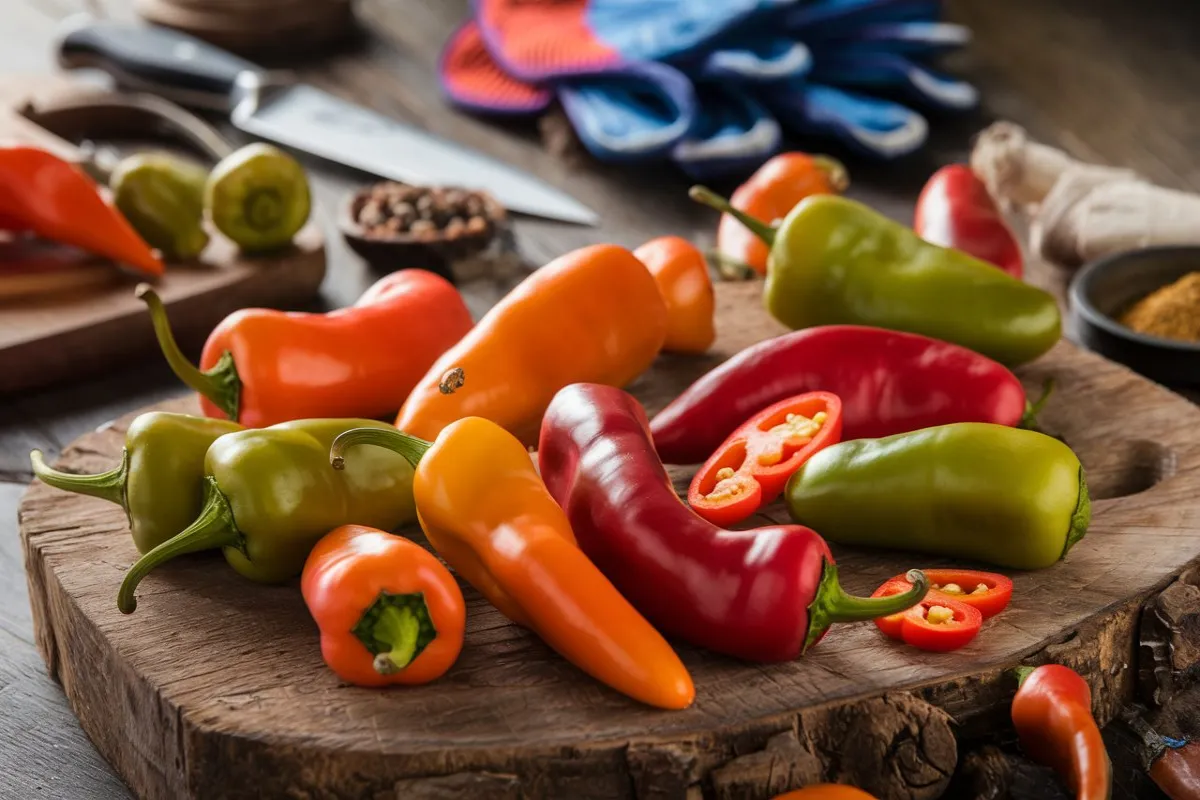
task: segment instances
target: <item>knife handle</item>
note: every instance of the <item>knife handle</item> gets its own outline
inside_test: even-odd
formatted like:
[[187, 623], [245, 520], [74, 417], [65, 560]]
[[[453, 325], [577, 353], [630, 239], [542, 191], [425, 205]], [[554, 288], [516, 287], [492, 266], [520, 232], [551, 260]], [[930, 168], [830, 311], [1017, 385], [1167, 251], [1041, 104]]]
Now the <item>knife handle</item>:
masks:
[[163, 96], [185, 106], [228, 112], [232, 111], [232, 96], [239, 75], [245, 72], [259, 73], [260, 69], [253, 64], [193, 37], [161, 27], [129, 25], [86, 18], [69, 20], [59, 40], [58, 57], [60, 65], [68, 69], [91, 67], [108, 72], [122, 86]]

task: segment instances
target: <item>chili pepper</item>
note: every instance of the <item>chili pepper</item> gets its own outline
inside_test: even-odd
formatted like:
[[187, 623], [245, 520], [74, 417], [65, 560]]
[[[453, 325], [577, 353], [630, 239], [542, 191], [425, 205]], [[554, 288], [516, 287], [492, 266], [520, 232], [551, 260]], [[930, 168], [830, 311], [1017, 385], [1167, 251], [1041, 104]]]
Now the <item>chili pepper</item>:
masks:
[[691, 385], [652, 420], [651, 427], [659, 454], [666, 463], [685, 464], [703, 462], [742, 421], [777, 401], [806, 392], [825, 391], [838, 395], [842, 404], [843, 434], [846, 439], [876, 438], [954, 422], [989, 422], [1013, 426], [1022, 423], [1027, 407], [1033, 414], [1020, 381], [1007, 368], [966, 348], [914, 334], [861, 326], [837, 325], [795, 331], [753, 345], [724, 362]]
[[695, 697], [690, 675], [668, 643], [634, 609], [577, 547], [572, 529], [539, 477], [524, 445], [493, 422], [472, 416], [445, 426], [433, 444], [393, 429], [366, 428], [347, 432], [334, 441], [329, 460], [337, 467], [345, 466], [344, 451], [358, 444], [372, 444], [402, 454], [416, 469], [413, 486], [418, 517], [430, 543], [445, 560], [509, 619], [534, 631], [562, 656], [596, 679], [633, 698], [653, 706], [671, 709], [687, 708]]
[[79, 167], [37, 147], [22, 145], [0, 146], [0, 216], [7, 230], [30, 232], [49, 240], [72, 245], [128, 266], [151, 277], [163, 274], [164, 266], [121, 214], [102, 197], [96, 185]]
[[186, 553], [221, 548], [228, 564], [242, 576], [261, 583], [283, 582], [300, 574], [311, 549], [322, 536], [338, 526], [352, 523], [389, 530], [413, 520], [412, 470], [405, 459], [384, 451], [370, 453], [342, 474], [328, 469], [328, 450], [337, 435], [353, 427], [368, 426], [390, 429], [385, 423], [368, 420], [312, 419], [283, 423], [269, 428], [239, 430], [216, 439], [207, 451], [204, 462], [203, 505], [194, 522], [141, 557], [127, 572], [118, 593], [118, 609], [131, 614], [136, 608], [135, 590], [142, 579], [157, 566]]
[[[887, 636], [919, 649], [935, 652], [948, 652], [963, 647], [975, 638], [981, 629], [983, 617], [978, 609], [942, 593], [931, 590], [919, 604], [899, 613], [876, 619], [874, 624]], [[912, 589], [909, 581], [888, 581], [874, 593], [871, 597], [886, 597]]]
[[[942, 598], [959, 602], [977, 608], [985, 621], [1001, 612], [1010, 604], [1014, 583], [1007, 577], [997, 573], [971, 570], [926, 568], [922, 570], [931, 583], [927, 597], [937, 599]], [[902, 574], [886, 581], [875, 594], [877, 595], [890, 587], [900, 591], [906, 590], [910, 585]]]
[[395, 411], [435, 359], [471, 329], [471, 316], [460, 294], [447, 280], [432, 273], [415, 269], [397, 271], [377, 281], [352, 307], [323, 314], [284, 312], [268, 309], [243, 309], [225, 318], [208, 337], [198, 369], [178, 350], [161, 300], [149, 286], [139, 286], [137, 295], [147, 303], [162, 352], [178, 378], [199, 394], [205, 416], [234, 419], [249, 427], [263, 427], [290, 420], [327, 417], [380, 417]]
[[984, 184], [966, 164], [952, 164], [942, 168], [933, 174], [923, 189], [916, 204], [914, 230], [922, 238], [934, 244], [959, 250], [997, 267], [1016, 279], [1022, 279], [1023, 266], [1021, 249], [1015, 237]]
[[1121, 715], [1127, 725], [1140, 741], [1140, 756], [1145, 770], [1151, 779], [1170, 800], [1195, 800], [1200, 797], [1200, 745], [1191, 741], [1164, 736], [1153, 729], [1134, 708]]
[[838, 396], [825, 392], [812, 392], [781, 401], [756, 414], [732, 433], [695, 474], [688, 490], [688, 503], [699, 516], [717, 525], [731, 525], [745, 519], [761, 507], [775, 500], [782, 492], [789, 477], [813, 454], [839, 440], [841, 435], [841, 404]]
[[542, 415], [557, 390], [575, 382], [591, 382], [622, 386], [649, 367], [666, 340], [667, 309], [655, 282], [643, 264], [629, 251], [613, 245], [595, 245], [570, 252], [533, 273], [497, 304], [459, 343], [442, 355], [409, 396], [396, 421], [396, 427], [415, 436], [432, 440], [450, 422], [473, 415], [494, 421], [528, 445], [536, 442]]
[[560, 390], [546, 413], [538, 449], [541, 473], [551, 494], [567, 512], [581, 548], [639, 611], [666, 634], [724, 654], [760, 662], [792, 660], [818, 642], [832, 623], [872, 619], [912, 607], [928, 589], [923, 574], [912, 572], [914, 587], [907, 593], [877, 600], [848, 596], [839, 586], [835, 562], [824, 540], [811, 529], [794, 525], [766, 527], [747, 531], [725, 531], [698, 517], [681, 502], [654, 451], [642, 406], [625, 392], [612, 387], [578, 384]]
[[247, 145], [223, 158], [209, 174], [204, 191], [204, 203], [213, 225], [245, 251], [258, 252], [280, 248], [290, 243], [293, 237], [306, 223], [311, 211], [311, 198], [307, 177], [301, 165], [291, 156], [274, 146], [259, 142]]
[[[797, 152], [778, 154], [766, 162], [743, 184], [737, 188], [731, 197], [732, 206], [768, 224], [784, 218], [799, 202], [809, 196], [819, 194], [839, 194], [845, 191], [849, 183], [847, 172], [842, 164], [830, 157]], [[720, 218], [717, 235], [717, 250], [724, 256], [748, 265], [760, 275], [766, 275], [769, 252], [768, 246], [728, 213]]]
[[1061, 316], [1054, 297], [969, 255], [925, 242], [910, 229], [856, 202], [840, 196], [820, 195], [807, 198], [797, 205], [776, 229], [735, 210], [726, 201], [703, 187], [693, 187], [692, 197], [719, 210], [731, 212], [772, 248], [764, 290], [765, 308], [784, 325], [794, 329], [839, 323], [862, 324], [917, 333], [960, 344], [1010, 366], [1031, 361], [1049, 350], [1061, 336]]
[[1035, 668], [1025, 667], [1017, 669], [1019, 687], [1012, 704], [1012, 718], [1022, 748], [1033, 760], [1052, 768], [1061, 775], [1079, 800], [1107, 800], [1111, 794], [1111, 767], [1099, 729], [1092, 715], [1091, 694], [1087, 682], [1071, 669], [1056, 663]]
[[145, 240], [169, 258], [194, 259], [202, 253], [210, 239], [203, 226], [203, 192], [208, 173], [205, 168], [191, 161], [166, 153], [140, 153], [128, 157], [119, 162], [109, 178], [115, 205]]
[[242, 429], [236, 423], [165, 412], [147, 412], [136, 417], [127, 430], [120, 464], [111, 470], [93, 475], [66, 473], [47, 467], [39, 450], [30, 452], [33, 473], [44, 483], [60, 489], [103, 499], [121, 506], [126, 512], [134, 542], [139, 552], [146, 553], [187, 527], [200, 512], [203, 504], [203, 485], [206, 451], [219, 436]]
[[326, 664], [342, 679], [358, 686], [409, 685], [428, 683], [443, 675], [455, 662], [461, 650], [465, 625], [465, 600], [454, 578], [438, 559], [416, 543], [383, 531], [356, 525], [345, 525], [330, 532], [315, 545], [304, 566], [301, 582], [302, 595], [321, 632], [321, 649]]
[[1090, 505], [1083, 468], [1074, 453], [1061, 441], [1037, 432], [982, 423], [956, 423], [880, 439], [846, 441], [818, 452], [791, 477], [784, 493], [792, 520], [821, 531], [829, 540], [840, 543], [909, 550], [970, 559], [1018, 569], [1040, 569], [1056, 563], [1085, 535], [1090, 518]]
[[817, 784], [775, 796], [774, 800], [878, 800], [874, 796], [852, 786], [829, 784]]
[[715, 341], [714, 314], [715, 299], [713, 287], [704, 256], [695, 246], [680, 237], [668, 236], [648, 241], [634, 251], [634, 255], [645, 264], [657, 283], [666, 305], [668, 324], [663, 351], [698, 354], [706, 352]]

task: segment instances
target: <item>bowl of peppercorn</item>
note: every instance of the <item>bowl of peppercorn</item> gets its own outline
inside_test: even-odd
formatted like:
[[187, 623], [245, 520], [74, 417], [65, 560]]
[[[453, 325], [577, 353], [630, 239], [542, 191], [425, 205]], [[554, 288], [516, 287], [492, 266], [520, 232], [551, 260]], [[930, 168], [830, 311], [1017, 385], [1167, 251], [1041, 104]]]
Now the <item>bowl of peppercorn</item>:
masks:
[[1070, 285], [1070, 302], [1075, 335], [1084, 346], [1165, 385], [1190, 388], [1200, 386], [1200, 246], [1146, 248], [1126, 252], [1097, 261], [1080, 269]]
[[507, 218], [506, 210], [488, 193], [448, 187], [413, 186], [392, 182], [380, 182], [348, 195], [339, 214], [339, 229], [350, 248], [376, 269], [388, 272], [405, 268], [419, 268], [433, 271], [453, 280], [452, 263], [481, 253], [492, 244]]

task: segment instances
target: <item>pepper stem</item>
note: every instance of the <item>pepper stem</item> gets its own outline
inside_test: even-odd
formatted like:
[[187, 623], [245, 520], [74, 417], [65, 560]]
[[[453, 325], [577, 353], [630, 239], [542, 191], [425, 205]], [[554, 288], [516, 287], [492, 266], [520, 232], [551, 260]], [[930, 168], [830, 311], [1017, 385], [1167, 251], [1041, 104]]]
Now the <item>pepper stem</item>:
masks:
[[919, 603], [929, 591], [929, 581], [921, 570], [908, 570], [905, 578], [913, 585], [907, 592], [875, 598], [867, 598], [849, 595], [842, 588], [837, 579], [837, 566], [826, 560], [817, 593], [808, 608], [809, 628], [804, 647], [805, 651], [815, 644], [833, 623], [872, 620], [901, 612]]
[[1039, 430], [1037, 416], [1044, 408], [1055, 387], [1055, 380], [1051, 377], [1044, 382], [1041, 396], [1035, 401], [1031, 403], [1027, 400], [1026, 407], [1018, 427], [1031, 430]]
[[229, 504], [212, 475], [205, 478], [205, 504], [195, 521], [187, 528], [143, 555], [128, 570], [119, 589], [117, 603], [119, 610], [127, 615], [136, 609], [135, 590], [142, 579], [150, 572], [162, 564], [184, 554], [224, 547], [244, 548], [243, 536], [237, 527]]
[[178, 346], [170, 326], [166, 310], [156, 292], [147, 283], [137, 285], [135, 296], [146, 303], [160, 348], [173, 372], [187, 386], [212, 402], [231, 420], [235, 421], [239, 418], [241, 383], [231, 351], [225, 351], [214, 366], [209, 371], [201, 371], [187, 359]]
[[98, 498], [117, 504], [128, 511], [126, 500], [126, 484], [128, 476], [129, 455], [127, 450], [123, 450], [120, 465], [109, 471], [96, 474], [77, 474], [58, 471], [45, 464], [42, 452], [36, 449], [30, 452], [31, 467], [36, 477], [46, 484], [66, 491]]
[[831, 188], [837, 193], [842, 194], [849, 188], [850, 182], [848, 172], [842, 162], [829, 156], [823, 155], [813, 155], [812, 160], [813, 164], [824, 174]]
[[727, 199], [717, 194], [707, 187], [696, 185], [689, 190], [689, 197], [698, 202], [721, 212], [730, 214], [766, 244], [770, 247], [775, 243], [775, 229], [768, 224], [732, 206]]
[[345, 451], [351, 447], [365, 444], [383, 447], [401, 455], [415, 468], [423, 456], [432, 445], [428, 442], [395, 429], [362, 427], [348, 430], [339, 435], [333, 440], [330, 451], [330, 462], [334, 469], [345, 469]]
[[389, 675], [401, 672], [438, 636], [422, 592], [394, 594], [382, 590], [376, 599], [364, 612], [351, 632], [374, 656], [373, 667], [379, 674]]
[[1084, 471], [1081, 465], [1079, 472], [1079, 495], [1076, 508], [1072, 516], [1063, 551], [1060, 557], [1065, 557], [1068, 551], [1085, 536], [1090, 523], [1091, 515], [1091, 502]]
[[748, 264], [714, 249], [706, 252], [707, 258], [714, 263], [720, 276], [726, 281], [747, 281], [758, 277], [758, 273]]
[[1026, 666], [1022, 666], [1014, 669], [1013, 672], [1018, 682], [1018, 688], [1024, 685], [1025, 682], [1029, 677], [1038, 667]]

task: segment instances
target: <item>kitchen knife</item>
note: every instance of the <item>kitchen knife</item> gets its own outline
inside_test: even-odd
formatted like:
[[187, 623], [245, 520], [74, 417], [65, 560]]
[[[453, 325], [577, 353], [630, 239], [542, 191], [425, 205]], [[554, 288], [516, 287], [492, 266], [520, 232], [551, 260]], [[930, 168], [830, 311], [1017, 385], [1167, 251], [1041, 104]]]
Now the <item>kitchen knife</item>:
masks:
[[510, 166], [348, 102], [319, 89], [294, 82], [187, 35], [160, 27], [134, 26], [88, 18], [69, 20], [59, 43], [59, 62], [66, 68], [95, 67], [110, 73], [121, 85], [161, 95], [182, 105], [227, 113], [235, 126], [254, 136], [275, 141], [298, 150], [392, 180], [413, 184], [457, 186], [488, 191], [510, 210], [557, 220], [592, 225], [597, 222], [597, 214], [566, 194]]

